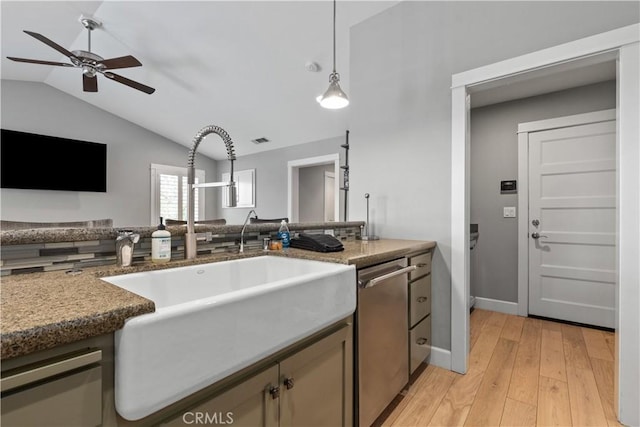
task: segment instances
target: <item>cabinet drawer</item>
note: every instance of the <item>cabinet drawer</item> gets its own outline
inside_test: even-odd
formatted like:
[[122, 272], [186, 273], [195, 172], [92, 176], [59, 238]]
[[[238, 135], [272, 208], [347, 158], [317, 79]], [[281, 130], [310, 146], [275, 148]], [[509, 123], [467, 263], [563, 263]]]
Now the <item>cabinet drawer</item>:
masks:
[[102, 374], [100, 366], [95, 366], [55, 380], [43, 383], [36, 383], [38, 385], [10, 393], [2, 397], [2, 426], [13, 426], [97, 426], [102, 424]]
[[431, 317], [428, 316], [409, 331], [410, 337], [410, 374], [412, 374], [425, 359], [429, 356], [431, 348]]
[[425, 275], [431, 272], [431, 252], [426, 253], [409, 257], [409, 265], [416, 265], [419, 267], [409, 274], [409, 281]]
[[431, 301], [431, 275], [428, 275], [410, 283], [410, 292], [409, 296], [410, 300], [410, 327], [412, 327], [430, 313]]

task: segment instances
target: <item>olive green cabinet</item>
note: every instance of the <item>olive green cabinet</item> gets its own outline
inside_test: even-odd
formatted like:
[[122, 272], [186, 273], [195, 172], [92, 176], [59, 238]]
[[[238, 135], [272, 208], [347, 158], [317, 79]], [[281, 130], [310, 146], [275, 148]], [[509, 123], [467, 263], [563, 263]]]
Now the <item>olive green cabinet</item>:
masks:
[[102, 424], [102, 370], [101, 366], [102, 354], [99, 349], [89, 349], [78, 352], [74, 352], [8, 369], [2, 372], [1, 390], [2, 388], [1, 411], [2, 425], [7, 427], [16, 426], [24, 427], [59, 426], [64, 427], [83, 426], [98, 426]]
[[410, 374], [414, 373], [419, 366], [423, 363], [430, 354], [431, 350], [431, 267], [432, 251], [417, 253], [408, 257], [408, 264], [417, 266], [416, 270], [410, 273], [409, 282], [409, 336]]
[[230, 424], [237, 426], [253, 426], [278, 427], [278, 402], [277, 398], [278, 366], [274, 365], [233, 386], [224, 392], [194, 407], [182, 412], [177, 416], [159, 425], [169, 427], [199, 424], [211, 425]]
[[231, 424], [235, 426], [278, 426], [282, 427], [295, 426], [351, 426], [353, 421], [353, 404], [352, 399], [353, 389], [351, 325], [344, 325], [333, 333], [290, 354], [285, 354], [278, 358], [270, 367], [244, 377], [217, 394], [194, 406], [177, 414], [160, 425], [173, 427], [197, 424]]
[[353, 382], [352, 365], [352, 340], [349, 326], [345, 326], [331, 335], [285, 359], [280, 362], [280, 386], [282, 390], [280, 400], [280, 426], [350, 426], [352, 422], [352, 386]]
[[353, 366], [352, 319], [348, 318], [296, 343], [219, 382], [140, 420], [129, 422], [116, 414], [114, 402], [113, 367], [113, 334], [92, 338], [2, 362], [2, 426], [79, 426], [130, 427], [216, 425], [283, 427], [294, 426], [351, 426], [353, 422]]

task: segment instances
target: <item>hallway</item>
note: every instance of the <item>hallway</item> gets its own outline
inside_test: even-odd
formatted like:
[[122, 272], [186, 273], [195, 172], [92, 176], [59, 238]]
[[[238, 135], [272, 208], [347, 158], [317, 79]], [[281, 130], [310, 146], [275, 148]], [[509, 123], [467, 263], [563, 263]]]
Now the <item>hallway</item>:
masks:
[[471, 343], [468, 374], [462, 375], [429, 365], [416, 380], [408, 393], [382, 425], [388, 426], [543, 426], [618, 426], [613, 406], [614, 368], [614, 333], [536, 319], [475, 309], [470, 317]]

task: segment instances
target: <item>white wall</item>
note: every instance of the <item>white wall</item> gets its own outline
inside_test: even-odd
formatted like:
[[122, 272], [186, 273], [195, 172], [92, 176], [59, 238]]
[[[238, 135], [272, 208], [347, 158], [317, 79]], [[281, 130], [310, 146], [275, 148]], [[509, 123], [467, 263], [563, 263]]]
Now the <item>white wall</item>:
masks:
[[[234, 164], [234, 170], [256, 169], [256, 205], [255, 210], [260, 218], [272, 218], [287, 217], [288, 209], [287, 205], [288, 179], [288, 161], [339, 153], [341, 165], [344, 163], [344, 149], [339, 146], [345, 143], [345, 137], [338, 137], [279, 149], [267, 151], [257, 154], [238, 157]], [[251, 208], [219, 208], [217, 217], [226, 219], [228, 224], [242, 224]], [[219, 174], [216, 178], [221, 178], [221, 174], [229, 171], [229, 161], [222, 160], [217, 162]], [[343, 177], [337, 177], [341, 183]], [[341, 219], [343, 211], [341, 207]], [[221, 198], [218, 193], [216, 197]]]
[[638, 2], [416, 2], [405, 1], [351, 28], [350, 97], [350, 161], [351, 165], [350, 220], [365, 218], [365, 206], [360, 195], [369, 192], [371, 196], [371, 218], [376, 234], [389, 238], [411, 238], [435, 240], [438, 244], [434, 257], [432, 276], [432, 322], [433, 346], [450, 350], [451, 321], [450, 317], [451, 295], [450, 261], [451, 199], [451, 74], [638, 22], [640, 13]]
[[[477, 108], [471, 110], [471, 153], [470, 157], [471, 175], [471, 187], [470, 222], [479, 224], [480, 238], [472, 254], [470, 281], [472, 295], [504, 301], [518, 302], [518, 249], [517, 218], [503, 218], [502, 211], [504, 206], [518, 206], [518, 194], [500, 194], [500, 180], [518, 179], [518, 146], [517, 127], [519, 123], [616, 108], [616, 85], [615, 80], [533, 97]], [[525, 211], [517, 215], [526, 215]]]
[[[42, 83], [1, 80], [1, 128], [107, 144], [107, 193], [8, 189], [1, 189], [1, 218], [7, 220], [32, 221], [67, 221], [112, 218], [115, 227], [138, 226], [148, 226], [150, 214], [150, 164], [154, 163], [186, 167], [189, 148], [183, 146], [49, 86]], [[196, 161], [196, 168], [204, 169], [208, 180], [216, 175], [215, 161], [199, 154]], [[206, 196], [206, 212], [214, 212], [217, 207], [218, 198]], [[73, 168], [71, 158], [69, 163], [59, 167]], [[29, 168], [29, 159], [22, 159], [25, 167]], [[101, 96], [97, 93], [87, 96]]]

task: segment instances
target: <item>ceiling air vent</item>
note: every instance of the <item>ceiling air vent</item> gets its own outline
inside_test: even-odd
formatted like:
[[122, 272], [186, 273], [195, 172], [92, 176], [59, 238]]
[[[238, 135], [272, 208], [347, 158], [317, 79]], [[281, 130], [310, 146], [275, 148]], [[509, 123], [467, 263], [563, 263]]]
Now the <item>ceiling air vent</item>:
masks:
[[260, 144], [264, 143], [269, 142], [269, 139], [268, 139], [264, 137], [259, 137], [261, 138], [253, 139], [252, 142], [256, 144]]

